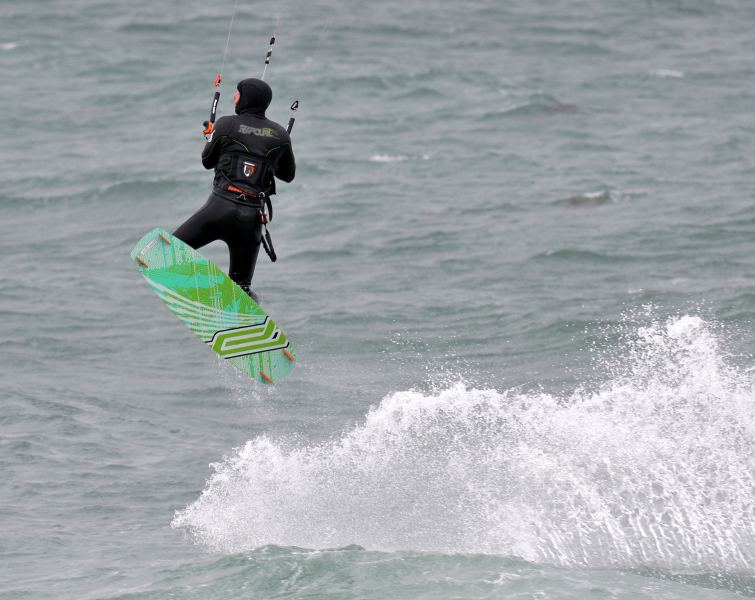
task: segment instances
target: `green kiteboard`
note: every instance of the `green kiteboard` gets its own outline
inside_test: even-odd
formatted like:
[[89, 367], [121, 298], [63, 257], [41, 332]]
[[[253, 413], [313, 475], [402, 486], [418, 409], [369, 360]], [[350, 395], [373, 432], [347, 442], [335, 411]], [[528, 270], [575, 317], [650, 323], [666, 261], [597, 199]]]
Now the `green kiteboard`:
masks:
[[217, 354], [253, 379], [271, 384], [280, 381], [294, 369], [296, 358], [286, 336], [255, 301], [214, 264], [182, 241], [157, 227], [141, 239], [131, 252], [131, 256], [152, 288], [176, 315]]

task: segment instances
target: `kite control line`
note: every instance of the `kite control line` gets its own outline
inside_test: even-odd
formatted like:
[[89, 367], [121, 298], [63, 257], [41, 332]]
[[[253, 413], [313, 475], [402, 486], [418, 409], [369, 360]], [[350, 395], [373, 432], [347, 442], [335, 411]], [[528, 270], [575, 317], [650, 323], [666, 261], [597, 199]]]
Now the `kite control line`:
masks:
[[264, 81], [265, 76], [267, 68], [270, 63], [271, 58], [274, 44], [275, 42], [275, 33], [274, 33], [270, 40], [269, 48], [267, 52], [263, 70], [261, 78]]
[[[261, 79], [264, 80], [268, 66], [269, 66], [272, 54], [275, 41], [275, 32], [270, 40], [270, 44], [266, 56], [263, 70], [262, 74]], [[298, 99], [292, 103], [290, 107], [291, 113], [288, 124], [287, 131], [290, 135], [295, 121], [295, 114], [298, 109], [299, 103]]]
[[228, 52], [231, 33], [238, 3], [238, 0], [234, 0], [234, 5], [228, 33], [220, 71], [216, 76], [213, 82], [216, 91], [215, 91], [211, 107], [209, 120], [204, 122], [204, 126], [203, 133], [206, 139], [210, 139], [214, 129], [214, 123], [216, 119], [217, 109], [220, 96], [219, 86], [222, 80], [222, 75]]
[[[290, 106], [290, 114], [287, 131], [290, 135], [296, 119], [296, 114], [299, 108], [299, 99], [295, 99]], [[325, 31], [329, 23], [327, 20], [323, 24], [319, 32], [317, 45], [312, 61], [314, 63], [319, 55]]]
[[[208, 142], [213, 134], [220, 94], [219, 88], [222, 80], [222, 75], [229, 48], [229, 43], [238, 3], [238, 0], [234, 0], [234, 5], [220, 71], [216, 76], [213, 82], [215, 89], [214, 95], [211, 106], [209, 120], [204, 122], [203, 133]], [[270, 63], [275, 42], [275, 33], [273, 33], [269, 43], [269, 47], [266, 54], [261, 80], [264, 80], [268, 67]], [[293, 128], [296, 118], [296, 114], [299, 107], [299, 100], [295, 99], [290, 106], [290, 116], [287, 128], [287, 132], [290, 134]], [[322, 39], [327, 23], [326, 21], [321, 30], [315, 56], [319, 54]]]

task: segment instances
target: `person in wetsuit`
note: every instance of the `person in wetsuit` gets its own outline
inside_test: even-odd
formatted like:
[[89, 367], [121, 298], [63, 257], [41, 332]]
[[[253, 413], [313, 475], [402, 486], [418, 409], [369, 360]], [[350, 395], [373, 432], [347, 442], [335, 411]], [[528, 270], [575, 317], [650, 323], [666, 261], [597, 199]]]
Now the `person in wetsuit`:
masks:
[[205, 205], [180, 226], [173, 234], [196, 250], [216, 240], [223, 240], [228, 246], [230, 255], [229, 276], [256, 301], [257, 297], [250, 287], [262, 238], [263, 201], [275, 193], [275, 177], [289, 183], [295, 177], [295, 161], [290, 138], [285, 128], [266, 118], [265, 113], [272, 99], [272, 90], [264, 81], [252, 78], [240, 81], [237, 86], [235, 116], [224, 116], [216, 121], [213, 132], [202, 153], [202, 164], [207, 169], [215, 168], [213, 189]]

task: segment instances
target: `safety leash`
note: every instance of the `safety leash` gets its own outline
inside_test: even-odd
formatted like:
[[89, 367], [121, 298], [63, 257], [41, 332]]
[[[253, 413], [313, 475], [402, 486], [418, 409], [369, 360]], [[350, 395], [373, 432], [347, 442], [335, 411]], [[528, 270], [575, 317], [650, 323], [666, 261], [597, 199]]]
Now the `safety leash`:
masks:
[[275, 252], [270, 234], [265, 223], [264, 228], [265, 232], [261, 239], [261, 242], [264, 249], [272, 263], [277, 261], [277, 256]]
[[[257, 195], [257, 198], [261, 200], [259, 211], [261, 223], [264, 229], [264, 233], [261, 239], [262, 245], [271, 262], [277, 262], [277, 255], [273, 246], [272, 239], [267, 227], [268, 223], [272, 220], [272, 205], [270, 197], [266, 193], [262, 192]], [[270, 213], [266, 212], [266, 208]]]

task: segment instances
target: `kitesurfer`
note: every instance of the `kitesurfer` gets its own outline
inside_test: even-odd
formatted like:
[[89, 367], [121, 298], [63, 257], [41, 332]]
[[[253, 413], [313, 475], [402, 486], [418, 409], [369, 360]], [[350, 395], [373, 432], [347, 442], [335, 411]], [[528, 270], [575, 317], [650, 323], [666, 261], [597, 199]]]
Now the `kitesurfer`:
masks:
[[174, 232], [175, 236], [196, 249], [220, 239], [228, 245], [230, 255], [229, 276], [256, 301], [257, 297], [250, 287], [261, 242], [274, 261], [274, 253], [268, 235], [266, 244], [262, 236], [262, 228], [269, 218], [264, 207], [271, 207], [269, 199], [276, 191], [274, 178], [290, 183], [295, 177], [295, 161], [290, 137], [285, 128], [264, 116], [272, 98], [272, 91], [269, 85], [261, 79], [250, 78], [239, 81], [235, 97], [235, 116], [223, 116], [217, 120], [202, 153], [202, 164], [207, 169], [215, 169], [213, 189], [206, 203]]

